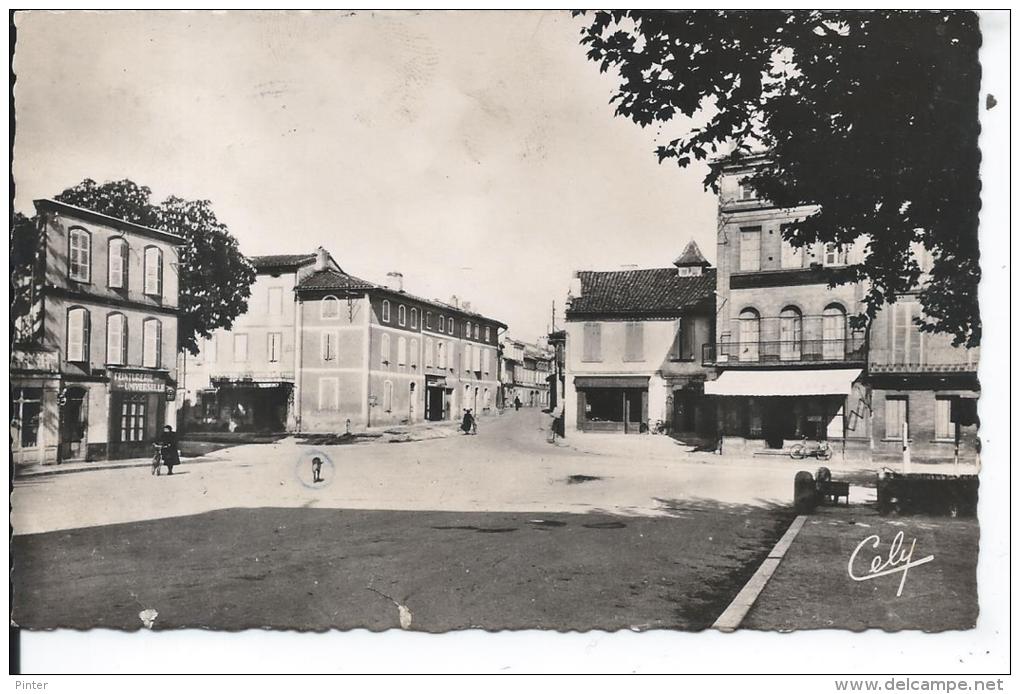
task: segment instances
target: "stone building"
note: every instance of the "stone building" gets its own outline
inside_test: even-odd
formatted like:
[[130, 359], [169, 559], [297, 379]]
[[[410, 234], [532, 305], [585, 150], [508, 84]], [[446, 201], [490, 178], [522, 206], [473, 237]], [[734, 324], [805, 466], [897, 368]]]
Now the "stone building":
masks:
[[[466, 407], [481, 416], [495, 410], [499, 385], [497, 348], [505, 324], [479, 314], [453, 298], [450, 303], [420, 298], [404, 291], [401, 273], [391, 273], [383, 286], [346, 273], [324, 248], [311, 255], [269, 256], [254, 259], [260, 278], [253, 290], [253, 309], [230, 330], [219, 334], [214, 357], [203, 353], [199, 359], [235, 365], [218, 384], [209, 371], [189, 387], [194, 392], [213, 389], [217, 403], [222, 403], [224, 385], [231, 393], [231, 409], [218, 404], [212, 411], [216, 420], [205, 425], [308, 432], [336, 432], [397, 424], [456, 419]], [[267, 417], [240, 420], [233, 408], [238, 390], [277, 390], [273, 397], [254, 395], [249, 401], [262, 400]], [[284, 311], [273, 309], [274, 320], [269, 320], [266, 310], [276, 306], [273, 290], [282, 286]], [[280, 361], [270, 362], [273, 334], [279, 334]]]
[[549, 376], [553, 369], [554, 351], [545, 345], [528, 343], [507, 337], [503, 343], [502, 357], [503, 361], [502, 378], [505, 407], [513, 407], [516, 399], [520, 400], [522, 406], [548, 408], [550, 404], [550, 383]]
[[153, 440], [163, 425], [175, 421], [178, 296], [178, 248], [184, 241], [174, 235], [49, 199], [35, 201], [39, 236], [38, 255], [29, 271], [33, 292], [32, 311], [19, 322], [11, 357], [11, 412], [13, 457], [16, 464], [83, 461], [151, 455]]
[[714, 438], [715, 413], [704, 397], [704, 383], [712, 371], [701, 363], [700, 346], [711, 341], [714, 328], [714, 295], [716, 276], [693, 240], [671, 268], [576, 272], [566, 313], [566, 344], [564, 397], [566, 434], [585, 432], [641, 433], [653, 430], [671, 431], [691, 439]]

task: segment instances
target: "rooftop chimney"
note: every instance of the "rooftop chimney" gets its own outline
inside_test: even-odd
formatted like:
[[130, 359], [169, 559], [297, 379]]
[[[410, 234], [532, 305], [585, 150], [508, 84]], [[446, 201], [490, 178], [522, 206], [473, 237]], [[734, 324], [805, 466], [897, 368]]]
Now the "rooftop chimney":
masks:
[[321, 246], [316, 249], [315, 271], [319, 272], [327, 270], [329, 266], [329, 253]]
[[456, 308], [460, 308], [459, 299], [456, 295], [452, 295], [449, 300], [449, 304]]
[[466, 312], [470, 312], [471, 310], [471, 302], [467, 301], [462, 301], [461, 304], [461, 308]]
[[394, 271], [387, 273], [386, 285], [388, 289], [399, 292], [403, 292], [403, 276], [401, 272]]

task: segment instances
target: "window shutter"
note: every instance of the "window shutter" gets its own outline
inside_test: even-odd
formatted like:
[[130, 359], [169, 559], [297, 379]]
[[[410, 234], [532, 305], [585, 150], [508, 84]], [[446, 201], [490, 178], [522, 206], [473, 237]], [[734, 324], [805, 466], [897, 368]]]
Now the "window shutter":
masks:
[[156, 254], [157, 272], [157, 289], [156, 294], [162, 298], [163, 292], [163, 263], [162, 252], [158, 251]]
[[68, 314], [67, 325], [67, 334], [66, 357], [67, 361], [72, 361], [76, 362], [82, 360], [83, 344], [83, 334], [84, 330], [82, 313], [81, 309], [71, 309]]
[[155, 362], [154, 366], [160, 369], [162, 362], [162, 326], [161, 322], [157, 321], [155, 323]]
[[637, 322], [625, 323], [625, 361], [643, 361], [643, 323]]

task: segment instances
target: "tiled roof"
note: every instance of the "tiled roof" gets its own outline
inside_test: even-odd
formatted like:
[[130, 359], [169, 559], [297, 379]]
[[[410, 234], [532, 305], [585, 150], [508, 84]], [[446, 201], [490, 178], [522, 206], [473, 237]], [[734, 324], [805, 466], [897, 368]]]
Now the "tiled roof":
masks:
[[315, 253], [309, 253], [307, 254], [262, 255], [249, 257], [249, 259], [253, 266], [258, 270], [270, 268], [297, 268], [305, 265], [315, 260]]
[[706, 267], [710, 264], [703, 255], [695, 241], [691, 240], [682, 253], [673, 263], [676, 266], [699, 266]]
[[350, 275], [332, 270], [325, 270], [312, 273], [301, 280], [296, 287], [300, 290], [362, 290], [379, 288], [375, 284]]
[[618, 271], [582, 271], [577, 273], [581, 284], [581, 295], [574, 298], [567, 311], [568, 316], [580, 314], [617, 314], [674, 313], [712, 297], [716, 284], [716, 273], [714, 269], [707, 269], [699, 276], [679, 276], [676, 267], [664, 268]]

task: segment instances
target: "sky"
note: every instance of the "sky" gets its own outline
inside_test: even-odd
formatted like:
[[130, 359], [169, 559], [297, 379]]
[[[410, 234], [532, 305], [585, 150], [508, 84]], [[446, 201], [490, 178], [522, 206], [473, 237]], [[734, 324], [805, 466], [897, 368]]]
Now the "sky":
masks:
[[560, 12], [177, 12], [17, 13], [15, 155], [16, 209], [30, 215], [34, 198], [50, 197], [88, 177], [101, 182], [126, 178], [150, 187], [157, 202], [170, 195], [209, 200], [247, 254], [304, 253], [325, 246], [346, 272], [381, 284], [389, 271], [402, 271], [407, 292], [446, 300], [452, 295], [471, 301], [473, 309], [509, 324], [512, 336], [531, 341], [548, 331], [555, 300], [559, 328], [573, 270], [668, 266], [692, 238], [714, 264], [716, 200], [701, 187], [706, 170], [656, 163], [655, 145], [677, 134], [613, 116], [614, 75], [600, 74], [579, 43], [582, 20]]

